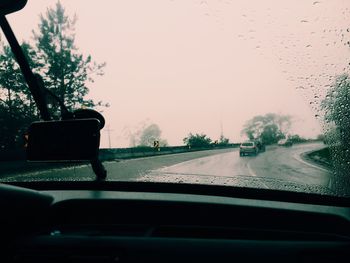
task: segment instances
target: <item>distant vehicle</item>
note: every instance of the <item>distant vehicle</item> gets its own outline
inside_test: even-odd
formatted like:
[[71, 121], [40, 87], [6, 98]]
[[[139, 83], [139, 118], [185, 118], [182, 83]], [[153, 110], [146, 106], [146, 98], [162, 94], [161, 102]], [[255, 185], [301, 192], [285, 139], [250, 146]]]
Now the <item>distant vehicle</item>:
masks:
[[239, 149], [240, 156], [248, 155], [252, 155], [256, 156], [258, 154], [259, 150], [256, 142], [252, 141], [246, 141], [248, 142], [243, 142], [240, 146], [240, 151]]
[[287, 139], [282, 139], [278, 141], [278, 146], [284, 146], [289, 147], [293, 145], [292, 141], [291, 141]]
[[264, 143], [260, 141], [256, 141], [256, 144], [259, 152], [265, 152], [266, 151], [266, 147]]

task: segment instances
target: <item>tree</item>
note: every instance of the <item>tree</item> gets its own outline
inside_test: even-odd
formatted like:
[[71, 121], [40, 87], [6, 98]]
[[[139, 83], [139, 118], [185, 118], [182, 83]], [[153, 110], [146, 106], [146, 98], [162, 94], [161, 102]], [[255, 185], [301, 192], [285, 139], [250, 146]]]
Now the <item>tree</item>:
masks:
[[228, 145], [229, 143], [229, 139], [225, 137], [223, 136], [225, 135], [221, 135], [219, 141], [219, 145], [224, 146]]
[[[38, 112], [34, 104], [34, 102], [25, 82], [23, 76], [11, 50], [10, 47], [2, 44], [1, 46], [0, 59], [0, 135], [1, 133], [0, 142], [0, 150], [12, 149], [21, 145], [22, 141], [21, 135], [24, 133], [24, 129], [28, 127], [31, 122], [38, 119]], [[24, 53], [28, 60], [30, 65], [35, 69], [40, 65], [35, 62], [35, 52], [28, 43], [23, 43], [22, 46]]]
[[327, 127], [327, 128], [324, 134], [324, 142], [329, 146], [336, 145], [340, 143], [341, 141], [339, 131], [335, 125], [331, 125], [331, 127]]
[[261, 141], [266, 144], [272, 144], [277, 142], [281, 139], [285, 138], [285, 136], [279, 129], [278, 125], [273, 123], [272, 124], [268, 124], [264, 127], [262, 132], [260, 136]]
[[327, 130], [325, 134], [325, 141], [329, 146], [331, 152], [332, 162], [334, 167], [334, 171], [337, 176], [334, 181], [334, 185], [335, 191], [339, 192], [339, 194], [344, 194], [345, 189], [349, 195], [350, 183], [349, 173], [350, 167], [350, 122], [350, 80], [349, 75], [345, 74], [338, 77], [327, 93], [325, 99], [321, 102], [321, 107], [324, 111], [325, 115], [325, 120], [328, 124]]
[[308, 140], [298, 135], [290, 135], [289, 137], [288, 135], [288, 140], [294, 143], [300, 143], [305, 142]]
[[154, 141], [159, 141], [160, 146], [163, 147], [167, 145], [167, 144], [166, 140], [162, 139], [161, 138], [161, 131], [158, 125], [156, 124], [150, 124], [149, 126], [145, 127], [141, 133], [139, 145], [142, 146], [153, 146]]
[[192, 133], [188, 133], [190, 134], [182, 140], [185, 144], [185, 145], [196, 148], [196, 147], [201, 148], [206, 147], [210, 147], [212, 140], [204, 134], [198, 134], [198, 133], [194, 135]]
[[167, 141], [166, 140], [161, 138], [161, 131], [158, 125], [153, 123], [154, 124], [143, 124], [141, 128], [140, 128], [135, 132], [129, 132], [130, 144], [131, 147], [141, 146], [145, 147], [153, 147], [154, 143], [154, 141], [159, 141], [159, 143], [160, 147], [164, 147], [168, 145]]
[[[38, 73], [43, 77], [46, 87], [62, 99], [70, 110], [83, 106], [92, 107], [99, 105], [104, 105], [100, 102], [96, 103], [85, 98], [89, 91], [87, 84], [94, 81], [94, 76], [103, 74], [104, 63], [100, 64], [93, 62], [90, 54], [86, 58], [80, 53], [75, 45], [75, 32], [74, 27], [76, 20], [76, 16], [72, 19], [65, 15], [65, 11], [59, 1], [54, 8], [48, 8], [45, 16], [41, 14], [38, 34], [33, 31], [34, 37], [34, 46], [24, 41], [21, 46], [34, 73]], [[39, 114], [35, 104], [16, 61], [9, 46], [5, 45], [1, 43], [0, 56], [0, 150], [12, 149], [22, 144], [21, 139], [22, 135], [31, 122], [39, 119]], [[50, 104], [50, 111], [53, 116], [59, 116], [59, 109], [57, 103]]]
[[241, 134], [244, 134], [251, 140], [261, 139], [263, 143], [267, 144], [271, 144], [275, 143], [279, 140], [286, 137], [288, 135], [291, 125], [291, 121], [292, 117], [289, 115], [280, 115], [273, 113], [267, 113], [269, 114], [256, 116], [246, 122], [242, 131]]
[[[84, 57], [78, 50], [75, 44], [75, 24], [77, 20], [76, 16], [69, 18], [65, 13], [65, 9], [58, 0], [54, 8], [48, 8], [45, 15], [40, 15], [40, 22], [38, 28], [38, 32], [33, 31], [35, 41], [38, 54], [43, 65], [41, 69], [46, 87], [58, 96], [65, 104], [69, 110], [79, 107], [92, 107], [103, 104], [100, 102], [96, 103], [85, 98], [89, 91], [86, 83], [94, 81], [93, 77], [96, 75], [103, 75], [103, 70], [105, 63], [99, 64], [93, 62], [91, 56]], [[58, 105], [53, 107], [55, 113], [57, 111]]]
[[316, 138], [317, 141], [325, 141], [325, 135], [323, 134], [318, 134]]
[[332, 87], [328, 92], [325, 99], [322, 101], [321, 106], [325, 113], [325, 118], [326, 122], [330, 123], [335, 125], [337, 132], [340, 137], [341, 143], [349, 149], [350, 143], [350, 80], [348, 75], [345, 74], [338, 77]]

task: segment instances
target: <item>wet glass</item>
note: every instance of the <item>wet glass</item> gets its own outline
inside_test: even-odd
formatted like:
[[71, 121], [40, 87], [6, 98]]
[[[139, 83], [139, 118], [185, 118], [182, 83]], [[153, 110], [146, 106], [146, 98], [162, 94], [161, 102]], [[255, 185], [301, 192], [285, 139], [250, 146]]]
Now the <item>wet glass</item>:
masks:
[[[327, 1], [283, 1], [273, 0], [259, 1], [227, 0], [159, 1], [105, 1], [61, 0], [59, 8], [56, 1], [31, 0], [23, 11], [7, 16], [18, 38], [24, 45], [34, 71], [42, 75], [48, 88], [61, 96], [70, 109], [95, 108], [106, 117], [106, 126], [101, 132], [101, 157], [108, 171], [108, 181], [146, 181], [211, 184], [244, 187], [252, 187], [346, 196], [350, 195], [350, 106], [350, 18], [350, 2], [345, 0]], [[8, 48], [5, 37], [1, 33], [0, 72], [0, 122], [2, 138], [0, 142], [0, 180], [4, 182], [48, 180], [52, 181], [93, 180], [95, 176], [88, 164], [82, 163], [71, 165], [25, 164], [23, 149], [23, 135], [32, 120], [38, 119], [37, 111]], [[258, 151], [254, 154], [241, 156], [238, 145], [247, 140], [256, 140]], [[59, 118], [58, 106], [51, 102], [49, 106], [55, 118]]]

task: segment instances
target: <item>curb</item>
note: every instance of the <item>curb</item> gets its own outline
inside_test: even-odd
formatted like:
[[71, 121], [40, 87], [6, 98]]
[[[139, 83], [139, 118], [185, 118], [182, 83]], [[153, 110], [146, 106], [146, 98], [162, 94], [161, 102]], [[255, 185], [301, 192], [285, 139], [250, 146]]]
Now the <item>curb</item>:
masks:
[[332, 171], [332, 167], [331, 167], [323, 162], [312, 158], [312, 157], [309, 156], [310, 154], [321, 150], [326, 148], [328, 147], [324, 147], [324, 148], [316, 150], [308, 151], [300, 154], [301, 159], [314, 165], [320, 166], [320, 167], [329, 171]]
[[[300, 154], [300, 157], [304, 162], [309, 164], [310, 165], [318, 167], [320, 169], [332, 172], [332, 168], [329, 166], [324, 164], [324, 163], [314, 159], [309, 156], [311, 153], [319, 151], [328, 147], [324, 147], [324, 148], [316, 150], [305, 152]], [[333, 189], [333, 178], [331, 175], [329, 178], [329, 182], [327, 187], [330, 189]]]

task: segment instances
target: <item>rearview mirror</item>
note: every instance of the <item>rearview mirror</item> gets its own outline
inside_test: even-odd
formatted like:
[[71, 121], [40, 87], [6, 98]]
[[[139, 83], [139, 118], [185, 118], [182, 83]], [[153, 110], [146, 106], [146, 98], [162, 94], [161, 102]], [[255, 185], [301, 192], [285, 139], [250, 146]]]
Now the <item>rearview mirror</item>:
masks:
[[73, 120], [37, 122], [32, 123], [26, 136], [26, 143], [27, 161], [87, 161], [96, 160], [98, 157], [100, 138], [100, 122], [96, 119], [77, 119]]
[[0, 15], [6, 15], [20, 10], [26, 5], [27, 1], [28, 0], [0, 0]]

